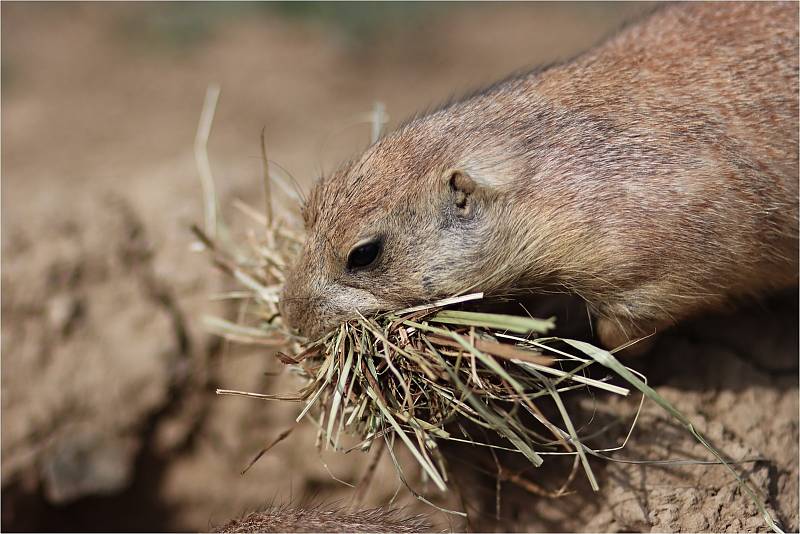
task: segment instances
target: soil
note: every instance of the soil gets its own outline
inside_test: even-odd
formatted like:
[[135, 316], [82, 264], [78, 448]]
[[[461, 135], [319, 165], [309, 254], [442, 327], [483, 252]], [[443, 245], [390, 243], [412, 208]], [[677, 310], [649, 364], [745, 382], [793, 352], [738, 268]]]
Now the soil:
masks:
[[[300, 426], [242, 477], [240, 471], [255, 453], [293, 423], [298, 405], [215, 396], [215, 387], [257, 391], [290, 391], [297, 386], [268, 351], [224, 343], [204, 330], [204, 315], [235, 316], [235, 310], [208, 298], [231, 286], [194, 248], [189, 226], [202, 221], [201, 197], [191, 150], [205, 88], [212, 82], [223, 88], [209, 148], [221, 205], [234, 225], [242, 229], [246, 222], [229, 208], [235, 198], [260, 206], [259, 132], [266, 126], [270, 156], [304, 185], [365, 145], [370, 129], [358, 119], [380, 99], [396, 123], [417, 111], [521, 69], [574, 55], [647, 8], [637, 4], [501, 4], [338, 7], [314, 5], [32, 4], [2, 5], [2, 317], [2, 530], [204, 530], [270, 504], [351, 503], [355, 491], [334, 479], [357, 483], [369, 459], [362, 454], [317, 453], [311, 426]], [[769, 509], [787, 530], [798, 530], [798, 296], [796, 291], [725, 314], [705, 317], [663, 335], [650, 354], [631, 363], [722, 450], [736, 465], [762, 493]], [[622, 463], [591, 459], [601, 487], [595, 494], [579, 472], [563, 497], [552, 496], [572, 472], [572, 460], [555, 458], [536, 471], [513, 457], [497, 457], [504, 470], [522, 474], [534, 487], [499, 479], [493, 457], [466, 447], [446, 447], [454, 493], [435, 499], [441, 506], [469, 510], [469, 522], [434, 510], [401, 488], [394, 503], [428, 516], [436, 528], [545, 531], [765, 531], [757, 510], [722, 466]], [[647, 403], [629, 443], [614, 459], [712, 459], [694, 439], [655, 405]], [[638, 399], [575, 398], [572, 408], [594, 426], [632, 416]], [[391, 461], [384, 455], [361, 507], [386, 505], [399, 487]], [[558, 315], [562, 326], [581, 329], [576, 313]], [[427, 486], [412, 467], [406, 473], [416, 490]], [[614, 444], [625, 436], [620, 426], [603, 437]]]

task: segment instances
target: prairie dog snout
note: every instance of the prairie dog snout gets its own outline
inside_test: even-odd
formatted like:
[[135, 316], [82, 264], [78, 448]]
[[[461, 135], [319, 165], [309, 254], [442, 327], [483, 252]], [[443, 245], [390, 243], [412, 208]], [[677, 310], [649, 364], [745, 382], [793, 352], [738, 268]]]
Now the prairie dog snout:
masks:
[[577, 59], [506, 81], [401, 126], [315, 185], [303, 210], [308, 239], [284, 289], [283, 312], [291, 326], [312, 337], [350, 317], [451, 296], [470, 289], [492, 293], [566, 291], [582, 297], [598, 321], [600, 340], [610, 347], [739, 298], [759, 295], [798, 283], [798, 4], [764, 3], [696, 3], [667, 6]]

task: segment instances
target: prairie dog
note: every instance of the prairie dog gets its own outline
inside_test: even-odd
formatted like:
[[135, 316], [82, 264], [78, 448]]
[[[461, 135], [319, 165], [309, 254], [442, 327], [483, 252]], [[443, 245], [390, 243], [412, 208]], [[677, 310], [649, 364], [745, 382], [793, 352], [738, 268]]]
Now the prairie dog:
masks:
[[292, 532], [360, 532], [383, 533], [410, 533], [431, 531], [430, 525], [422, 516], [405, 516], [399, 511], [394, 509], [378, 508], [354, 511], [325, 509], [318, 507], [295, 508], [289, 507], [274, 507], [261, 511], [249, 513], [240, 519], [230, 521], [215, 531], [226, 533]]
[[596, 322], [601, 343], [610, 349], [632, 338], [659, 330], [700, 312], [798, 284], [798, 3], [734, 3], [669, 4], [576, 59], [505, 80], [471, 96], [409, 121], [314, 186], [303, 209], [308, 240], [285, 285], [281, 307], [288, 324], [311, 338], [352, 316], [421, 303], [473, 290], [496, 294], [564, 291], [583, 297]]

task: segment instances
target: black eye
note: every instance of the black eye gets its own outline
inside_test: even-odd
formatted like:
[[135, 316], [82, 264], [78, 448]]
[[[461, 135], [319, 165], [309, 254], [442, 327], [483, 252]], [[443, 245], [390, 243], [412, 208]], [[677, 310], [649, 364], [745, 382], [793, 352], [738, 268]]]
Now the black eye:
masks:
[[381, 251], [382, 247], [382, 242], [379, 238], [371, 241], [361, 244], [353, 248], [348, 255], [347, 264], [348, 269], [354, 270], [364, 268], [374, 263]]

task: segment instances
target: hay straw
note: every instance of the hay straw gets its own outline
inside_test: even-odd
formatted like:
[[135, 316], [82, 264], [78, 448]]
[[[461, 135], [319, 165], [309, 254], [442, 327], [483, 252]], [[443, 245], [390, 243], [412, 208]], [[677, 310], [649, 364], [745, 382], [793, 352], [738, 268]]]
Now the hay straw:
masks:
[[[439, 448], [439, 442], [451, 441], [521, 453], [533, 466], [540, 466], [548, 455], [574, 455], [595, 492], [600, 488], [587, 456], [612, 459], [602, 453], [618, 451], [628, 443], [645, 399], [652, 399], [684, 427], [728, 469], [757, 506], [771, 530], [782, 532], [755, 491], [692, 424], [689, 420], [648, 385], [645, 377], [620, 363], [612, 353], [582, 341], [545, 336], [555, 327], [555, 318], [543, 319], [463, 310], [463, 304], [484, 298], [480, 292], [347, 321], [321, 338], [310, 342], [294, 337], [281, 319], [278, 306], [285, 270], [300, 250], [303, 236], [288, 229], [292, 224], [272, 212], [270, 183], [273, 179], [287, 192], [291, 191], [279, 175], [270, 173], [263, 131], [261, 140], [265, 189], [265, 215], [237, 200], [235, 206], [263, 228], [248, 235], [248, 249], [244, 252], [234, 242], [223, 242], [230, 233], [217, 234], [216, 204], [206, 148], [219, 89], [209, 88], [195, 145], [206, 209], [206, 231], [193, 227], [194, 233], [212, 255], [213, 263], [237, 281], [238, 289], [223, 296], [247, 305], [238, 323], [210, 317], [205, 320], [210, 330], [232, 340], [281, 348], [276, 357], [305, 382], [294, 396], [218, 389], [218, 394], [303, 403], [296, 420], [308, 419], [317, 427], [317, 446], [339, 451], [368, 450], [379, 443], [385, 445], [401, 481], [422, 501], [441, 509], [409, 486], [394, 450], [398, 439], [407, 447], [424, 474], [441, 492], [448, 489], [447, 463]], [[621, 446], [596, 450], [587, 444], [594, 435], [582, 435], [572, 420], [564, 396], [598, 391], [627, 397], [632, 389], [611, 382], [612, 378], [643, 393], [641, 401]], [[466, 435], [462, 438], [451, 434], [452, 423], [463, 419], [504, 439], [503, 446]], [[384, 113], [381, 105], [374, 109], [373, 140], [380, 134]], [[552, 402], [559, 421], [550, 421], [540, 405], [544, 401]], [[245, 470], [290, 432], [286, 431], [255, 457]], [[345, 436], [356, 442], [346, 447]], [[516, 480], [507, 473], [504, 480]]]
[[220, 90], [219, 86], [211, 85], [207, 89], [194, 144], [194, 154], [204, 197], [205, 231], [212, 238], [216, 238], [217, 222], [217, 207], [213, 176], [208, 155], [207, 147]]

